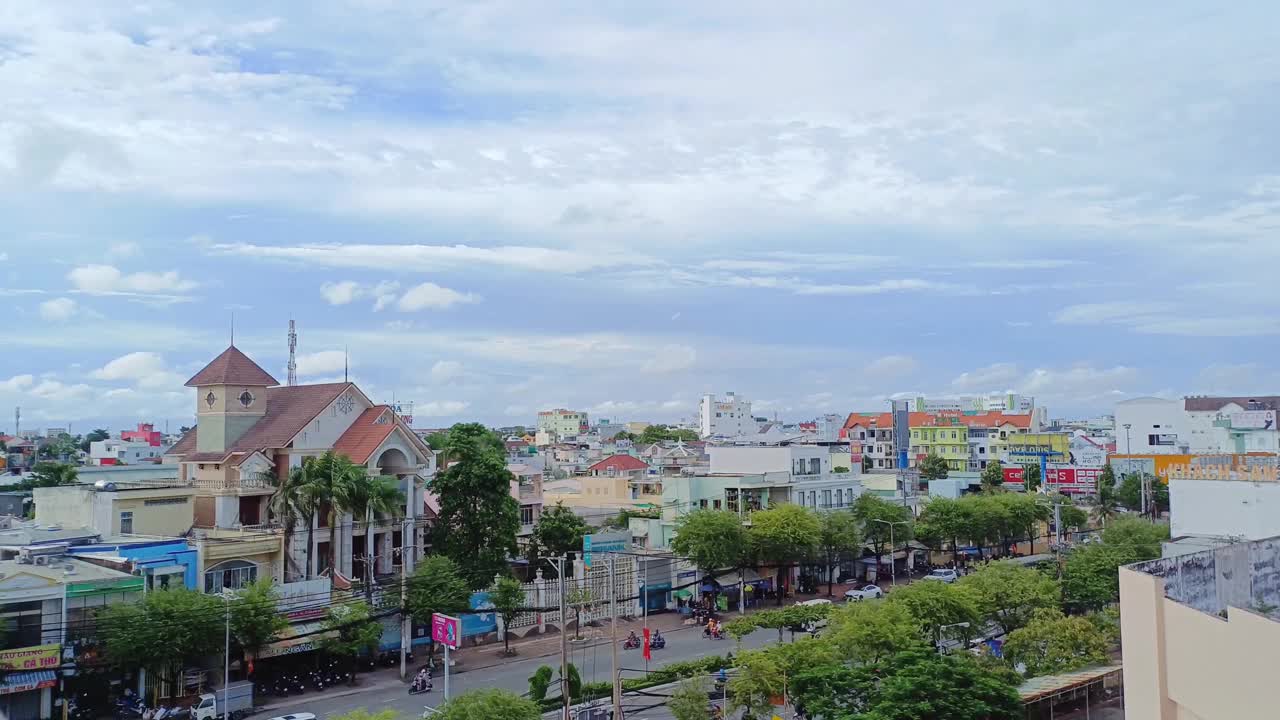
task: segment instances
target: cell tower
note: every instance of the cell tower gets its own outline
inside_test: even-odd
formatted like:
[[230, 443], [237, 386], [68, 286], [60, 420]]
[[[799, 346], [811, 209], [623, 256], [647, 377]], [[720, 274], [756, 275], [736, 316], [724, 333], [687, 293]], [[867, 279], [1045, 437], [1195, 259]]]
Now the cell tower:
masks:
[[288, 341], [289, 355], [287, 369], [287, 386], [293, 386], [297, 385], [296, 367], [296, 353], [297, 337], [294, 320], [290, 318], [289, 325]]

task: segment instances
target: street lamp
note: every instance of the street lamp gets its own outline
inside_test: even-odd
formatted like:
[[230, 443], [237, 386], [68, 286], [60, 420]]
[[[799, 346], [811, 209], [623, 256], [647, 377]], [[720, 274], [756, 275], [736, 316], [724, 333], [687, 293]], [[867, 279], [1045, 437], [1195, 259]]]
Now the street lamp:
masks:
[[[224, 720], [229, 720], [230, 707], [229, 696], [229, 659], [230, 637], [230, 604], [233, 594], [229, 588], [225, 588], [221, 594], [225, 602], [226, 612], [225, 618], [226, 622], [224, 653], [224, 688], [223, 692], [224, 712]], [[215, 698], [215, 714], [216, 712], [216, 696]]]
[[[943, 625], [938, 628], [938, 640], [937, 649], [940, 655], [942, 653], [944, 642], [943, 637], [946, 631], [951, 628], [970, 628], [970, 622], [962, 622], [951, 624]], [[967, 644], [967, 636], [966, 638], [966, 646]]]
[[890, 521], [879, 519], [873, 519], [873, 522], [881, 523], [889, 526], [890, 540], [891, 580], [891, 586], [896, 587], [896, 560], [894, 556], [896, 551], [895, 548], [893, 529], [895, 525], [908, 525], [908, 521]]

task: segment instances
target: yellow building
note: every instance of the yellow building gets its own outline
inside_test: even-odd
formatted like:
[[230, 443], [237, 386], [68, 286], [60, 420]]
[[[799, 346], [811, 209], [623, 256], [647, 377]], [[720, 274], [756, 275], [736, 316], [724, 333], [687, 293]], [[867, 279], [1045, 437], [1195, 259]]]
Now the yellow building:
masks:
[[943, 417], [931, 417], [927, 425], [911, 426], [911, 454], [915, 459], [915, 466], [918, 467], [920, 462], [930, 455], [937, 455], [947, 462], [948, 468], [955, 471], [962, 471], [966, 470], [970, 453], [968, 439], [968, 427], [955, 418]]
[[1240, 720], [1278, 717], [1272, 677], [1280, 654], [1280, 623], [1270, 608], [1280, 607], [1280, 586], [1273, 560], [1280, 552], [1280, 537], [1246, 543], [1227, 544], [1217, 548], [1123, 567], [1119, 571], [1125, 714], [1126, 720]]
[[194, 520], [194, 488], [161, 481], [141, 482], [120, 481], [89, 485], [36, 488], [33, 492], [37, 522], [41, 524], [91, 528], [106, 536], [139, 534], [170, 537], [184, 535], [191, 530]]
[[1070, 433], [1026, 433], [1010, 435], [1002, 440], [998, 456], [1003, 463], [1010, 464], [1032, 465], [1040, 463], [1041, 454], [1045, 454], [1045, 463], [1070, 463]]

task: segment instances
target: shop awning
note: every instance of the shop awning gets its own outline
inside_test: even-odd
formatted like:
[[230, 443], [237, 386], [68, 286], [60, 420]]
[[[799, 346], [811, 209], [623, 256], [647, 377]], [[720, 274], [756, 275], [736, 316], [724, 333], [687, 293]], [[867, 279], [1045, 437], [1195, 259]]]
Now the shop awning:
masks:
[[692, 596], [692, 591], [685, 589], [673, 591], [673, 597], [680, 599], [684, 599]]
[[755, 570], [749, 569], [744, 569], [740, 575], [738, 571], [733, 571], [727, 572], [715, 577], [715, 582], [722, 587], [738, 585], [740, 582], [753, 583], [760, 581], [761, 577]]
[[333, 635], [337, 631], [322, 632], [322, 624], [318, 622], [293, 624], [282, 633], [282, 638], [263, 648], [257, 655], [258, 659], [275, 657], [311, 651], [319, 648], [321, 639], [327, 635]]
[[27, 671], [26, 672], [10, 673], [4, 677], [3, 681], [0, 685], [0, 695], [30, 691], [55, 686], [57, 681], [55, 672], [51, 670]]

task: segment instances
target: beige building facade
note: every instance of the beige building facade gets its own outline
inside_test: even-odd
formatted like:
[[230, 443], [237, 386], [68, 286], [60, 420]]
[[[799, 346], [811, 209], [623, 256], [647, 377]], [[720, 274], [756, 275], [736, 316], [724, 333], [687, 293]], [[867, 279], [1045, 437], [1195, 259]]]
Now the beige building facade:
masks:
[[101, 487], [89, 485], [37, 488], [33, 490], [37, 522], [41, 524], [92, 528], [104, 536], [128, 535], [183, 536], [193, 527], [195, 489], [189, 486], [154, 486], [149, 483], [103, 482]]
[[1280, 717], [1272, 679], [1280, 664], [1280, 622], [1273, 616], [1280, 603], [1280, 538], [1271, 538], [1127, 566], [1120, 569], [1121, 613], [1126, 720], [1259, 720]]

